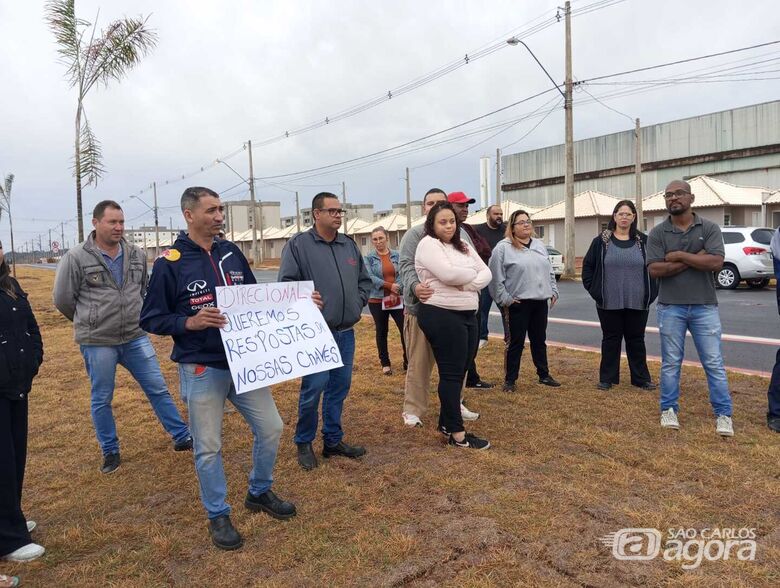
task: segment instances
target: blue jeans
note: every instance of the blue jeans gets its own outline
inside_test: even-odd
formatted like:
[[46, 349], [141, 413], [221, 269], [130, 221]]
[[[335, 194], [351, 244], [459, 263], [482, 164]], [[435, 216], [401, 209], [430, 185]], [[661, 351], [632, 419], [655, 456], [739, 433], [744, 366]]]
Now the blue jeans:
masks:
[[91, 383], [91, 413], [97, 439], [104, 456], [119, 452], [119, 443], [111, 405], [114, 393], [116, 368], [118, 364], [126, 368], [141, 387], [149, 400], [158, 419], [175, 442], [185, 441], [190, 435], [189, 429], [177, 410], [161, 372], [155, 351], [148, 337], [144, 335], [127, 343], [113, 346], [81, 345], [80, 348]]
[[355, 337], [353, 329], [342, 331], [331, 331], [341, 355], [344, 366], [302, 377], [300, 392], [298, 420], [294, 439], [296, 443], [311, 443], [317, 434], [319, 401], [322, 395], [322, 433], [325, 444], [329, 446], [337, 445], [343, 438], [341, 420], [343, 405], [351, 387], [352, 370], [355, 347]]
[[199, 482], [201, 500], [210, 519], [229, 514], [231, 509], [226, 502], [227, 488], [222, 458], [222, 427], [225, 400], [229, 400], [250, 426], [254, 439], [252, 452], [253, 467], [249, 474], [249, 492], [256, 496], [271, 489], [273, 472], [283, 425], [269, 388], [265, 387], [240, 394], [236, 394], [229, 370], [183, 363], [178, 365], [183, 398], [186, 397], [193, 440], [195, 467]]
[[690, 331], [708, 382], [710, 401], [716, 416], [732, 416], [732, 404], [721, 350], [721, 324], [717, 305], [670, 305], [658, 303], [657, 308], [657, 321], [660, 334], [662, 362], [660, 378], [660, 405], [662, 411], [672, 407], [678, 413], [679, 405], [681, 364], [683, 360], [686, 331]]

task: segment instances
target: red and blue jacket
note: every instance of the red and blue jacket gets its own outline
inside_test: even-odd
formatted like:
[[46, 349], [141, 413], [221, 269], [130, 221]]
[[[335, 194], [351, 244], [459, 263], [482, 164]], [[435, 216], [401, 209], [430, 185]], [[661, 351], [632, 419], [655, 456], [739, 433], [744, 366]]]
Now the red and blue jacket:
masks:
[[140, 316], [140, 327], [149, 333], [173, 336], [174, 344], [171, 359], [179, 363], [195, 363], [223, 369], [229, 369], [219, 330], [215, 328], [189, 332], [185, 327], [186, 318], [194, 315], [203, 307], [216, 306], [216, 286], [254, 284], [256, 280], [246, 259], [237, 246], [230, 241], [215, 239], [212, 243], [210, 251], [206, 251], [182, 232], [171, 248], [167, 250], [155, 261]]

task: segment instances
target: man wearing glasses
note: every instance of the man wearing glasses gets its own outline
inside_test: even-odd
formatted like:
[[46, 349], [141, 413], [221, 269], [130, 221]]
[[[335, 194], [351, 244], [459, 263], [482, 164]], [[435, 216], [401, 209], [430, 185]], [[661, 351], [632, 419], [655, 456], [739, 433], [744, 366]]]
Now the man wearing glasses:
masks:
[[683, 359], [686, 331], [690, 331], [707, 378], [711, 403], [716, 417], [716, 432], [722, 436], [733, 436], [732, 405], [721, 349], [721, 326], [713, 272], [721, 270], [725, 253], [721, 232], [718, 225], [695, 214], [690, 208], [695, 198], [687, 181], [674, 180], [665, 189], [665, 200], [670, 216], [650, 231], [647, 249], [647, 262], [650, 276], [659, 279], [659, 292], [657, 308], [657, 320], [660, 334], [662, 362], [660, 384], [661, 427], [679, 430], [678, 418], [680, 387], [680, 372]]
[[313, 198], [312, 207], [314, 226], [309, 230], [294, 236], [282, 250], [278, 281], [313, 281], [316, 292], [321, 298], [321, 310], [337, 344], [342, 358], [343, 366], [303, 377], [300, 390], [298, 419], [295, 435], [299, 465], [307, 471], [317, 467], [318, 461], [311, 447], [317, 432], [319, 404], [322, 395], [322, 413], [323, 457], [340, 456], [356, 459], [366, 453], [365, 448], [344, 443], [341, 419], [343, 404], [350, 390], [355, 343], [353, 326], [360, 320], [362, 310], [368, 300], [372, 284], [359, 249], [353, 239], [339, 232], [345, 212], [341, 207], [337, 196], [323, 191]]

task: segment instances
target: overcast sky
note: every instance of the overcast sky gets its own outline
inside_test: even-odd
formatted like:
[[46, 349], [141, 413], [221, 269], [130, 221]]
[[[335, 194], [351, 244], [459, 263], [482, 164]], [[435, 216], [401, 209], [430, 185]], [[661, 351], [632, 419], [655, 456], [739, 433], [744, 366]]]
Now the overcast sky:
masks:
[[[128, 225], [152, 224], [152, 214], [132, 194], [152, 203], [151, 181], [157, 181], [161, 225], [181, 226], [178, 198], [187, 185], [205, 185], [221, 192], [241, 181], [226, 166], [214, 166], [184, 181], [170, 182], [241, 148], [248, 138], [256, 143], [372, 99], [532, 25], [550, 22], [558, 2], [503, 0], [456, 2], [452, 0], [224, 1], [83, 0], [76, 3], [77, 16], [93, 22], [100, 7], [99, 27], [117, 17], [147, 15], [160, 40], [156, 49], [120, 83], [92, 90], [84, 104], [94, 131], [102, 142], [106, 175], [98, 185], [84, 188], [85, 228], [95, 203], [107, 197], [122, 201]], [[39, 234], [66, 221], [66, 241], [75, 239], [75, 184], [71, 172], [76, 94], [67, 84], [52, 35], [45, 24], [43, 1], [0, 2], [0, 113], [0, 174], [15, 173], [12, 201], [17, 248]], [[552, 85], [523, 47], [504, 47], [414, 91], [401, 95], [361, 114], [267, 146], [254, 148], [255, 176], [262, 177], [296, 172], [361, 156], [436, 132], [548, 89]], [[780, 39], [780, 18], [776, 0], [694, 0], [626, 0], [573, 19], [573, 69], [576, 80]], [[368, 166], [293, 181], [283, 188], [299, 191], [303, 208], [319, 190], [339, 191], [344, 180], [349, 202], [373, 203], [378, 210], [404, 200], [404, 167], [412, 168], [412, 197], [417, 200], [432, 185], [479, 195], [479, 158], [522, 138], [541, 118], [525, 120], [481, 145], [466, 149], [493, 133], [479, 134]], [[649, 124], [771, 100], [780, 97], [780, 80], [678, 85], [608, 100], [609, 106]], [[575, 139], [632, 128], [630, 120], [575, 93]], [[564, 78], [564, 25], [562, 21], [524, 38], [557, 82]], [[558, 108], [504, 154], [557, 144], [564, 139], [564, 112]], [[780, 45], [751, 52], [633, 76], [625, 79], [655, 79], [747, 58], [777, 58]], [[545, 114], [555, 105], [553, 92], [461, 129], [460, 133], [535, 112]], [[258, 183], [260, 198], [282, 202], [282, 214], [294, 214], [293, 193]], [[249, 176], [247, 154], [244, 150], [227, 161], [240, 173]], [[626, 88], [594, 85], [585, 88], [597, 97]], [[223, 192], [226, 199], [246, 197], [246, 186]], [[6, 215], [0, 222], [0, 238], [9, 241]], [[571, 5], [575, 11], [597, 0], [578, 0]], [[432, 165], [425, 165], [465, 150], [461, 154]]]

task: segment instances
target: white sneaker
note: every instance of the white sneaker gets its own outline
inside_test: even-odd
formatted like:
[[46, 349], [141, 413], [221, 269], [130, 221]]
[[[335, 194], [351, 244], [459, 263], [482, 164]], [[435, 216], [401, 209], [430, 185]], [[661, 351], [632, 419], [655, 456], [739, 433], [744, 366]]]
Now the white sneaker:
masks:
[[34, 531], [37, 526], [36, 522], [31, 520], [27, 520], [26, 523], [27, 529], [30, 534], [33, 530]]
[[677, 416], [673, 408], [669, 408], [661, 413], [661, 420], [660, 418], [662, 428], [668, 428], [676, 430], [679, 430], [679, 424]]
[[3, 557], [4, 560], [15, 562], [25, 562], [34, 560], [40, 557], [45, 553], [45, 549], [40, 545], [34, 543], [30, 543]]
[[480, 418], [480, 414], [479, 413], [471, 411], [461, 403], [460, 406], [462, 419], [465, 421], [474, 421]]
[[419, 417], [413, 414], [403, 412], [402, 414], [403, 420], [405, 425], [409, 427], [422, 427], [423, 424]]
[[716, 432], [720, 435], [725, 437], [729, 437], [734, 436], [734, 432], [733, 428], [732, 417], [721, 415], [716, 418]]
[[478, 349], [480, 349], [480, 350], [488, 344], [488, 339], [480, 339], [478, 345]]

